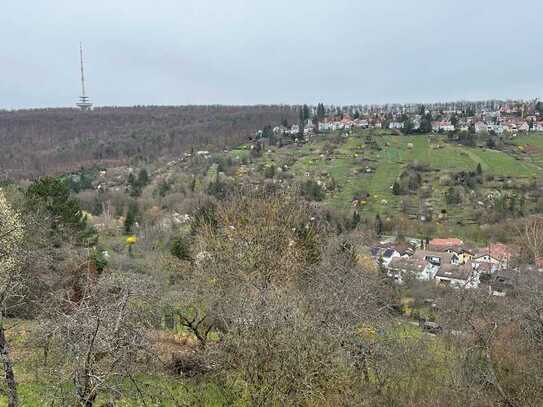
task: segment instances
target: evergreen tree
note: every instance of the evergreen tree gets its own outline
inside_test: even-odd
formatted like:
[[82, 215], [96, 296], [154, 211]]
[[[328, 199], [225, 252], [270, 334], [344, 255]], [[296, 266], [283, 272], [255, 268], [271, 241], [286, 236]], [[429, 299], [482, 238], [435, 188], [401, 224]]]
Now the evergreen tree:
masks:
[[303, 104], [303, 118], [304, 124], [310, 117], [310, 111], [308, 105]]
[[137, 219], [139, 215], [139, 210], [136, 202], [131, 202], [131, 203], [128, 208], [124, 223], [124, 230], [126, 234], [130, 234], [133, 233], [134, 227], [137, 221]]
[[374, 226], [374, 230], [377, 236], [381, 236], [382, 235], [384, 226], [379, 214], [377, 214], [375, 219]]
[[138, 188], [142, 189], [144, 187], [148, 185], [149, 183], [150, 182], [148, 173], [145, 168], [142, 168], [139, 173], [138, 175], [137, 182]]
[[103, 212], [103, 207], [102, 202], [99, 196], [96, 196], [94, 200], [92, 212], [92, 214], [96, 216], [100, 216]]
[[482, 175], [482, 171], [483, 173], [481, 163], [478, 163], [477, 168], [476, 166], [476, 171], [477, 175], [480, 175], [478, 176]]
[[354, 229], [359, 225], [361, 219], [360, 216], [359, 212], [355, 210], [353, 214], [352, 220], [351, 224], [353, 230]]
[[303, 135], [305, 125], [304, 112], [302, 106], [299, 110], [299, 115], [298, 122], [299, 130], [298, 135]]
[[193, 176], [190, 187], [191, 192], [195, 192], [196, 186], [196, 178], [194, 177]]
[[61, 234], [64, 231], [76, 232], [79, 239], [89, 243], [97, 237], [93, 228], [88, 225], [86, 217], [83, 213], [79, 201], [75, 198], [71, 196], [68, 186], [58, 178], [44, 177], [36, 181], [27, 189], [26, 196], [26, 203], [29, 209], [35, 212], [43, 209], [48, 212], [51, 223], [51, 228], [53, 232]]
[[266, 125], [268, 126], [264, 126], [262, 134], [263, 139], [264, 138], [271, 138], [273, 135], [273, 130], [271, 126], [272, 125]]
[[456, 128], [458, 124], [458, 119], [456, 115], [457, 114], [453, 114], [451, 118], [451, 124]]
[[128, 177], [127, 180], [128, 185], [132, 188], [135, 188], [136, 184], [136, 179], [133, 173], [131, 172]]
[[175, 238], [172, 242], [170, 252], [171, 254], [181, 260], [190, 261], [191, 259], [190, 246], [190, 242], [188, 238], [184, 236], [180, 236]]
[[432, 131], [432, 119], [431, 114], [426, 114], [422, 117], [420, 127], [420, 132], [425, 134], [433, 132]]
[[395, 195], [399, 195], [401, 194], [401, 190], [400, 185], [398, 181], [395, 181], [393, 185], [392, 192]]
[[304, 114], [303, 107], [301, 107], [299, 108], [298, 117], [298, 123], [301, 127], [303, 125], [304, 121]]
[[319, 103], [317, 109], [317, 118], [320, 122], [325, 116], [325, 109], [323, 104], [321, 103]]

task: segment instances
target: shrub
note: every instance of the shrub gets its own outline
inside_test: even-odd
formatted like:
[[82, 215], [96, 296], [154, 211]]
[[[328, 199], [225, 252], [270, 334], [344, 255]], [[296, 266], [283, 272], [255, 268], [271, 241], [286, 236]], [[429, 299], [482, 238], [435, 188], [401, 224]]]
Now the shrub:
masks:
[[181, 260], [191, 260], [190, 246], [190, 242], [188, 238], [184, 236], [179, 236], [174, 238], [171, 245], [170, 253], [177, 258]]
[[307, 180], [301, 184], [301, 193], [304, 198], [309, 201], [321, 201], [325, 198], [325, 194], [320, 185], [316, 182], [312, 180]]

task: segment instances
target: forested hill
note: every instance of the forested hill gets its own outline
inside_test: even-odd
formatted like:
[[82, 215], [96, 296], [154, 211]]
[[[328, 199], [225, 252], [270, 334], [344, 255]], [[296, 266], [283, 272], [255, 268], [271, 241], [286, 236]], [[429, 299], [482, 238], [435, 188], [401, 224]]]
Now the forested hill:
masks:
[[208, 149], [221, 148], [244, 141], [257, 130], [268, 124], [275, 124], [286, 118], [290, 123], [297, 118], [296, 108], [288, 106], [201, 106], [167, 107], [148, 106], [144, 107], [109, 107], [97, 108], [90, 112], [82, 112], [75, 109], [52, 109], [0, 111], [0, 178], [21, 178], [58, 173], [96, 164], [114, 165], [138, 157], [149, 159], [174, 156], [190, 150], [191, 146]]

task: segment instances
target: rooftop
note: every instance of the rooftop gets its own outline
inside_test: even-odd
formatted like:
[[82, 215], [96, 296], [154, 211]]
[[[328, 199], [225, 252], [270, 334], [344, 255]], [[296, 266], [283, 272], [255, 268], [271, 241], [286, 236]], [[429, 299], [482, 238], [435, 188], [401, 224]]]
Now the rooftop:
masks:
[[439, 247], [445, 247], [462, 246], [464, 242], [462, 240], [455, 238], [441, 238], [437, 239], [432, 239], [429, 243], [430, 246]]
[[472, 267], [468, 265], [458, 266], [450, 264], [442, 265], [436, 275], [436, 277], [446, 278], [467, 281], [469, 280], [473, 273]]

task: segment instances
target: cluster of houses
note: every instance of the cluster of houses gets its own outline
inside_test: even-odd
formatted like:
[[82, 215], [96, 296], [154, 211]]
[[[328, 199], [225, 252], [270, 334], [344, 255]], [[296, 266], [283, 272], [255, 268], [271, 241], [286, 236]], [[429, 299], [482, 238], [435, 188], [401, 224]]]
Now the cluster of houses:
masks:
[[385, 270], [388, 277], [398, 284], [402, 284], [411, 279], [416, 279], [422, 281], [434, 281], [438, 286], [457, 288], [479, 288], [484, 284], [493, 295], [502, 296], [512, 288], [512, 276], [516, 269], [512, 266], [512, 260], [516, 255], [516, 248], [499, 243], [491, 244], [487, 247], [481, 249], [477, 249], [465, 244], [459, 239], [452, 238], [448, 239], [435, 239], [425, 244], [421, 241], [419, 248], [416, 244], [385, 242], [372, 249], [372, 253], [381, 266]]
[[473, 131], [477, 133], [514, 134], [521, 132], [543, 132], [543, 115], [533, 109], [524, 109], [520, 111], [514, 109], [508, 105], [504, 105], [494, 110], [483, 110], [466, 115], [464, 111], [458, 110], [448, 110], [417, 112], [410, 111], [405, 108], [394, 112], [382, 111], [374, 111], [362, 113], [357, 111], [354, 115], [347, 114], [331, 115], [320, 120], [312, 119], [307, 120], [302, 129], [298, 123], [289, 127], [281, 126], [274, 127], [273, 132], [277, 135], [307, 135], [317, 131], [323, 133], [341, 130], [349, 130], [353, 128], [387, 128], [393, 130], [402, 130], [409, 126], [410, 131], [417, 131], [421, 128], [424, 117], [428, 116], [435, 118], [431, 122], [432, 131], [436, 133], [443, 133], [459, 131]]
[[[501, 121], [487, 120], [479, 118], [472, 118], [460, 121], [454, 124], [448, 119], [432, 121], [432, 131], [436, 133], [443, 133], [459, 131], [470, 131], [471, 127], [477, 134], [486, 133], [505, 134], [503, 133], [516, 134], [522, 132], [543, 132], [543, 121], [537, 121], [534, 117], [529, 119], [511, 118]], [[317, 129], [321, 133], [331, 132], [341, 130], [349, 130], [355, 128], [359, 128], [363, 129], [372, 128], [380, 129], [385, 127], [392, 130], [401, 130], [405, 128], [405, 121], [394, 120], [390, 121], [383, 121], [376, 119], [371, 120], [358, 118], [356, 119], [346, 116], [340, 120], [333, 118], [314, 123], [310, 118], [306, 123], [301, 132], [300, 127], [297, 123], [288, 128], [283, 126], [276, 126], [273, 130], [274, 134], [279, 135], [298, 135], [302, 133], [306, 135], [313, 133]], [[416, 115], [409, 119], [411, 122], [411, 130], [416, 131], [420, 129], [421, 125], [421, 117]]]
[[[332, 118], [328, 119], [328, 118], [318, 122], [311, 119], [307, 120], [301, 132], [300, 125], [296, 124], [289, 127], [281, 126], [277, 126], [273, 129], [274, 135], [286, 135], [288, 134], [296, 136], [303, 132], [304, 135], [312, 134], [317, 130], [322, 133], [331, 132], [341, 130], [349, 130], [353, 128], [360, 128], [364, 129], [371, 128], [382, 128], [382, 123], [368, 120], [369, 119], [354, 119], [349, 116], [346, 116], [341, 119]], [[257, 138], [263, 132], [257, 132]]]

